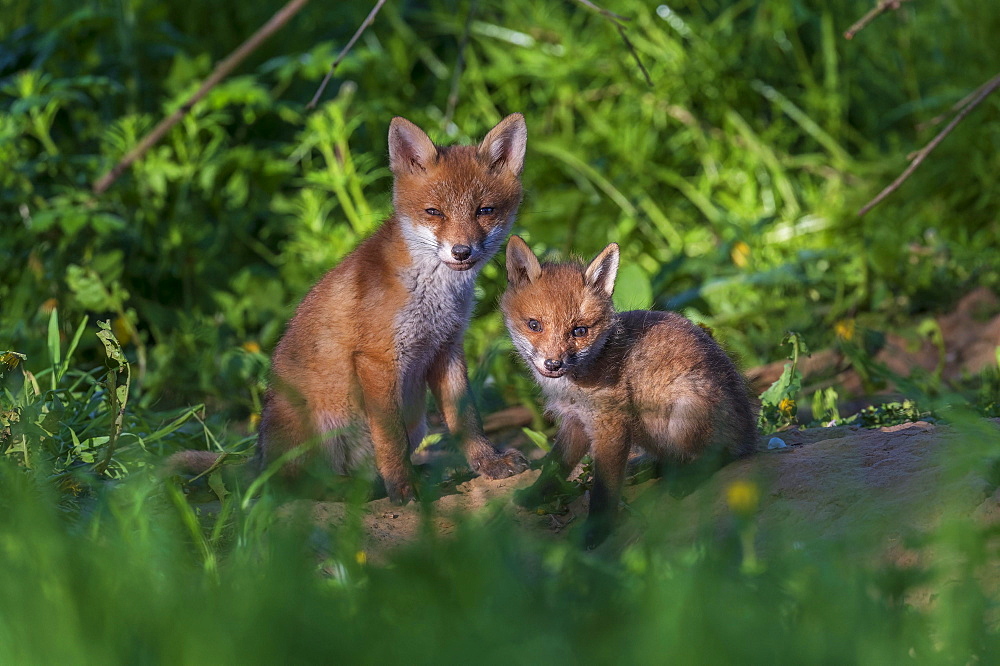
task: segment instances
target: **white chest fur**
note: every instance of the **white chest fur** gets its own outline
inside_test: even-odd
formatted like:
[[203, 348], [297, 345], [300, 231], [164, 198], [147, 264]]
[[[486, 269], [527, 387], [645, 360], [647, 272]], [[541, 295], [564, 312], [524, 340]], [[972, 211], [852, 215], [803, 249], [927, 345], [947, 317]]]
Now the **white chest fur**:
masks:
[[594, 417], [597, 410], [591, 395], [574, 384], [568, 377], [554, 378], [548, 378], [534, 371], [536, 379], [541, 387], [546, 399], [547, 410], [561, 419], [574, 418], [580, 421], [589, 431], [593, 426]]
[[408, 293], [407, 301], [394, 320], [394, 336], [396, 351], [405, 375], [424, 375], [427, 367], [448, 344], [467, 327], [473, 302], [473, 287], [478, 268], [455, 272], [441, 261], [432, 245], [433, 238], [425, 238], [425, 227], [408, 227], [404, 222], [404, 233], [412, 260], [411, 264], [401, 271], [400, 278]]

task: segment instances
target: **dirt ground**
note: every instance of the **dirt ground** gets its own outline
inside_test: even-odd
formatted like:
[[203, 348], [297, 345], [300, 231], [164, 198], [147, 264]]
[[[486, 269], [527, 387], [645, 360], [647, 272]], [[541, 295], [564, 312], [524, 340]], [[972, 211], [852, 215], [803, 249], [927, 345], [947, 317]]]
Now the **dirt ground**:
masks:
[[[995, 442], [991, 449], [1000, 451], [1000, 419], [990, 419], [963, 429], [917, 422], [870, 430], [849, 426], [780, 432], [786, 447], [767, 450], [767, 438], [762, 438], [759, 454], [727, 465], [685, 497], [676, 498], [662, 492], [657, 479], [625, 487], [621, 526], [602, 549], [620, 550], [639, 537], [647, 524], [662, 513], [671, 517], [671, 540], [683, 545], [704, 529], [723, 529], [735, 520], [732, 505], [735, 491], [756, 522], [758, 547], [766, 554], [771, 535], [807, 535], [814, 538], [870, 544], [874, 557], [889, 558], [904, 567], [923, 555], [904, 545], [908, 536], [923, 533], [937, 526], [946, 515], [972, 516], [975, 521], [1000, 525], [1000, 490], [987, 459], [969, 459], [970, 451], [981, 457], [984, 446], [967, 446], [970, 440]], [[474, 478], [459, 485], [433, 503], [434, 528], [444, 536], [455, 529], [458, 520], [475, 516], [510, 520], [520, 528], [554, 539], [571, 539], [586, 516], [587, 496], [580, 496], [561, 514], [541, 514], [519, 508], [511, 500], [513, 491], [533, 483], [539, 471], [531, 470], [505, 480]], [[418, 505], [394, 506], [385, 499], [369, 502], [363, 519], [367, 540], [363, 547], [370, 561], [380, 561], [387, 553], [416, 539], [422, 527], [421, 509]], [[318, 524], [337, 524], [345, 519], [344, 504], [317, 501], [309, 507]], [[987, 576], [1000, 581], [1000, 563], [993, 563]]]

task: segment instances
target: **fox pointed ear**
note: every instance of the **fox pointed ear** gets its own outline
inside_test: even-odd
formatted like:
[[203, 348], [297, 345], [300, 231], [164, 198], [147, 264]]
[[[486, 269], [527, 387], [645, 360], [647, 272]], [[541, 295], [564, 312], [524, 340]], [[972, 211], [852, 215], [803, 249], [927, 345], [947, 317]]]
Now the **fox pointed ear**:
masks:
[[523, 168], [527, 138], [527, 131], [524, 117], [519, 113], [513, 113], [505, 118], [488, 133], [479, 146], [477, 151], [480, 159], [486, 162], [491, 169], [503, 166], [516, 175], [520, 175]]
[[540, 264], [535, 256], [524, 240], [513, 234], [508, 242], [506, 252], [506, 266], [509, 284], [514, 287], [527, 282], [531, 282], [537, 279], [541, 272]]
[[422, 173], [437, 157], [437, 149], [426, 133], [413, 123], [401, 117], [396, 117], [391, 120], [388, 137], [390, 164], [391, 171], [395, 174], [408, 173]]
[[587, 285], [605, 293], [609, 296], [613, 295], [614, 285], [619, 265], [619, 246], [615, 243], [611, 243], [594, 259], [586, 269], [584, 278]]

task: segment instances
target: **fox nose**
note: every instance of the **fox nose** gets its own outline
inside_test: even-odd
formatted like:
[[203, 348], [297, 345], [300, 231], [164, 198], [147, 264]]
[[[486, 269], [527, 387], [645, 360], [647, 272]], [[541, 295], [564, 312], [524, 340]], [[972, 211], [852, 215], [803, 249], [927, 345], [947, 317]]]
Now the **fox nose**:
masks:
[[544, 367], [548, 370], [553, 372], [559, 370], [563, 365], [562, 360], [552, 359], [546, 359], [544, 362]]
[[472, 253], [472, 248], [469, 246], [461, 244], [457, 244], [452, 247], [451, 252], [454, 258], [459, 261], [464, 261], [470, 257]]

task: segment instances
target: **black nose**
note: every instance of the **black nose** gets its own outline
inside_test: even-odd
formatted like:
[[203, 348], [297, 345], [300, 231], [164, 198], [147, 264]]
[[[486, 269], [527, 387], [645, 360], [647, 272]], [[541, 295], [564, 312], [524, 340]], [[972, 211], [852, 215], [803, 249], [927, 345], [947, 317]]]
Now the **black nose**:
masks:
[[560, 369], [563, 365], [562, 361], [554, 359], [546, 359], [544, 362], [544, 366], [547, 370], [551, 371], [555, 371]]
[[459, 261], [463, 261], [469, 258], [472, 253], [472, 248], [466, 245], [453, 245], [451, 252], [454, 258]]

